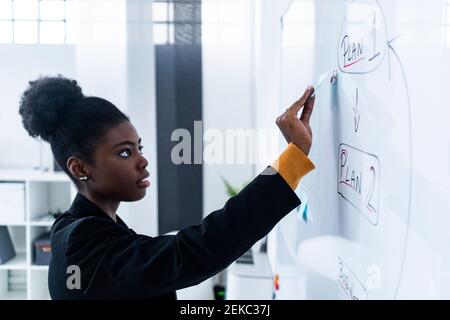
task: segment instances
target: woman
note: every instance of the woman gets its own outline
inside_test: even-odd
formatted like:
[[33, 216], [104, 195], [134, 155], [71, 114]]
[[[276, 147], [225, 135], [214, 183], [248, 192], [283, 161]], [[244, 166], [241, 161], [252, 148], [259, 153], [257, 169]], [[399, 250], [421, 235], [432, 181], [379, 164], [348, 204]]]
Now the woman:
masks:
[[[21, 99], [19, 112], [25, 128], [32, 137], [39, 137], [49, 142], [55, 159], [76, 185], [78, 192], [70, 208], [55, 221], [51, 231], [52, 256], [49, 269], [49, 288], [52, 299], [176, 299], [175, 290], [197, 284], [223, 270], [269, 232], [283, 217], [300, 204], [294, 190], [302, 177], [315, 167], [307, 157], [311, 146], [312, 137], [309, 121], [314, 104], [313, 87], [308, 87], [304, 95], [275, 121], [289, 144], [279, 158], [236, 196], [228, 200], [224, 207], [208, 215], [201, 223], [182, 230], [176, 235], [151, 237], [137, 234], [124, 223], [116, 214], [121, 201], [137, 201], [143, 198], [150, 183], [146, 179], [149, 175], [146, 169], [148, 162], [142, 154], [141, 139], [127, 116], [111, 103], [101, 98], [84, 96], [76, 81], [59, 76], [42, 78], [30, 82]], [[301, 118], [296, 115], [303, 106]]]

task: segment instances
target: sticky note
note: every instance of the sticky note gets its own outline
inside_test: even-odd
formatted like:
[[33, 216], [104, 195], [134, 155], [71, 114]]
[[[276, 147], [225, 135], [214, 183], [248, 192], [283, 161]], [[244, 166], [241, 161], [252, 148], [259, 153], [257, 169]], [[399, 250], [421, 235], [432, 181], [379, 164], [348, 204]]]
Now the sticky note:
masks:
[[306, 203], [305, 208], [303, 214], [303, 219], [306, 223], [308, 219], [308, 206]]
[[306, 193], [307, 192], [302, 192], [299, 194], [300, 202], [301, 200], [301, 205], [297, 208], [298, 218], [299, 220], [303, 220], [302, 219], [306, 222], [308, 221], [308, 197]]

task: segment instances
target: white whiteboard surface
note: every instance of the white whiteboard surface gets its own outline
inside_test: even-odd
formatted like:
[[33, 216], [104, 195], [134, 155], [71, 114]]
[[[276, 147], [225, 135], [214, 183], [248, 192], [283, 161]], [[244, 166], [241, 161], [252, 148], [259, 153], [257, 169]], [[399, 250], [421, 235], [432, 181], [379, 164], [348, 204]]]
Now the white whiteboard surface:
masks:
[[[304, 278], [302, 290], [304, 298], [397, 299], [406, 298], [450, 298], [450, 17], [450, 0], [294, 0], [282, 17], [281, 70], [281, 110], [291, 104], [313, 80], [328, 72], [329, 79], [333, 71], [337, 70], [337, 82], [326, 81], [317, 93], [316, 107], [312, 117], [313, 145], [310, 156], [317, 168], [303, 180], [298, 193], [307, 200], [309, 218], [305, 222], [296, 214], [288, 215], [278, 228], [289, 253], [295, 260], [296, 271]], [[274, 272], [283, 273], [282, 267]]]

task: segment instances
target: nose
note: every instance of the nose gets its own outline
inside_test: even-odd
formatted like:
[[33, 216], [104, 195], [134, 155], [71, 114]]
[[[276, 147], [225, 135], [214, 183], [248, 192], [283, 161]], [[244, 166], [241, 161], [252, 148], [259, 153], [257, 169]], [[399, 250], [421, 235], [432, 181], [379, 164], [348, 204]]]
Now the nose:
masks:
[[146, 158], [142, 155], [140, 155], [139, 164], [139, 168], [144, 169], [148, 166], [148, 162]]

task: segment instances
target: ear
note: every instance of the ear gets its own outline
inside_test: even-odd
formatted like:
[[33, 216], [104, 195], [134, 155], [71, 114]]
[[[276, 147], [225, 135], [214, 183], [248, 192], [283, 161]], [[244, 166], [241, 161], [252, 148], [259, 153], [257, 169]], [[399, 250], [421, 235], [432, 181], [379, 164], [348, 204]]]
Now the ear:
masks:
[[86, 164], [80, 159], [76, 157], [72, 156], [67, 160], [66, 164], [68, 169], [74, 177], [78, 180], [82, 177], [88, 177], [90, 173], [88, 168]]

